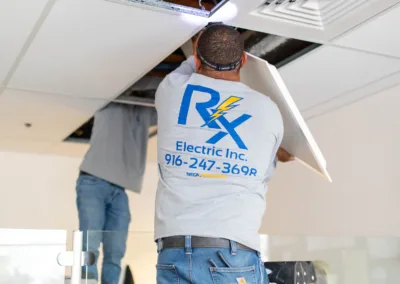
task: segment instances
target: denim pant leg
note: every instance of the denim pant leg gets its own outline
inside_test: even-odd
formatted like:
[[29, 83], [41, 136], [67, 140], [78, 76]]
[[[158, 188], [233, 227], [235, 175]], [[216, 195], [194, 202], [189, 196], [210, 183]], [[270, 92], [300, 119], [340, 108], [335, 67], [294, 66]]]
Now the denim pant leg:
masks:
[[107, 203], [105, 231], [103, 235], [103, 249], [104, 255], [102, 271], [102, 284], [117, 284], [121, 273], [121, 261], [125, 254], [129, 223], [130, 223], [130, 214], [128, 197], [124, 189], [117, 186], [114, 186], [112, 195]]
[[79, 219], [79, 228], [83, 233], [83, 251], [91, 252], [95, 254], [95, 265], [84, 267], [82, 273], [82, 278], [91, 279], [98, 279], [97, 262], [99, 253], [98, 251], [102, 237], [102, 231], [104, 231], [106, 211], [106, 194], [101, 190], [102, 180], [90, 175], [85, 175], [81, 174], [78, 179], [76, 188], [77, 194], [77, 204]]

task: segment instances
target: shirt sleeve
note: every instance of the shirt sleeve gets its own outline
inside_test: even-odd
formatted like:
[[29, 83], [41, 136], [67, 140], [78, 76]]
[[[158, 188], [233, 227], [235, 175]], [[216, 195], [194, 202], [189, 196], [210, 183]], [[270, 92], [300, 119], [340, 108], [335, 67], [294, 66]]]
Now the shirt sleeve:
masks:
[[196, 72], [196, 66], [194, 57], [192, 54], [186, 61], [182, 62], [182, 63], [178, 68], [174, 70], [171, 74], [177, 74], [190, 76], [192, 74]]

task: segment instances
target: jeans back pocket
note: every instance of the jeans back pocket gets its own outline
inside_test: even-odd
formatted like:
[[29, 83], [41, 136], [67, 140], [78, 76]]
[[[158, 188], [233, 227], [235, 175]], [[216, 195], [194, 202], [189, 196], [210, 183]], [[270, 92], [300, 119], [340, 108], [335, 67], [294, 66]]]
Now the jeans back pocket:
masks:
[[156, 265], [157, 273], [157, 284], [179, 284], [179, 278], [178, 274], [174, 265]]
[[255, 266], [248, 267], [238, 267], [240, 268], [232, 267], [211, 267], [210, 269], [212, 276], [214, 284], [257, 284]]

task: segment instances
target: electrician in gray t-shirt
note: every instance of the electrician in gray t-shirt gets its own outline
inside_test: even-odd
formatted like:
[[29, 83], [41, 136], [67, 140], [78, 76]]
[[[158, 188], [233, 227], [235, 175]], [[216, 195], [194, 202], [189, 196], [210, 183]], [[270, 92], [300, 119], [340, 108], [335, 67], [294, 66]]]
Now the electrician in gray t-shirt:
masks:
[[[95, 114], [94, 125], [91, 137], [90, 148], [86, 154], [80, 168], [80, 174], [76, 184], [77, 196], [77, 204], [79, 216], [79, 228], [84, 234], [83, 250], [95, 253], [97, 263], [99, 244], [103, 242], [103, 256], [102, 279], [101, 284], [117, 284], [121, 271], [120, 262], [125, 253], [130, 214], [128, 199], [125, 189], [129, 189], [135, 192], [140, 193], [145, 168], [148, 137], [148, 130], [151, 125], [155, 125], [157, 119], [155, 109], [153, 108], [112, 103]], [[88, 267], [83, 272], [83, 278], [98, 279], [96, 264]]]
[[216, 283], [267, 284], [266, 273], [260, 257], [260, 239], [258, 234], [266, 202], [266, 184], [273, 174], [277, 160], [288, 161], [293, 158], [280, 147], [283, 135], [283, 122], [278, 107], [266, 94], [260, 94], [240, 82], [240, 69], [246, 61], [243, 42], [238, 31], [222, 24], [214, 24], [207, 27], [198, 38], [194, 55], [163, 80], [156, 93], [156, 106], [158, 113], [158, 156], [160, 179], [157, 190], [155, 220], [155, 239], [158, 244], [157, 284], [183, 283], [208, 284]]

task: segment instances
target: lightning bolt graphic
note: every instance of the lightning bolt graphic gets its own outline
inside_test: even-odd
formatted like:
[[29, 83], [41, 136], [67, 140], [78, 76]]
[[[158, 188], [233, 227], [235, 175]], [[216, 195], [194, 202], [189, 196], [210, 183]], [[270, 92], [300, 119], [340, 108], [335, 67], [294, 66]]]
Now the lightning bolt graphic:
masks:
[[234, 96], [231, 96], [223, 102], [216, 108], [218, 109], [213, 109], [213, 114], [211, 115], [211, 119], [206, 123], [202, 126], [204, 126], [215, 120], [224, 115], [230, 110], [238, 106], [236, 103], [236, 105], [232, 105], [235, 103], [241, 100], [242, 100], [242, 98]]

